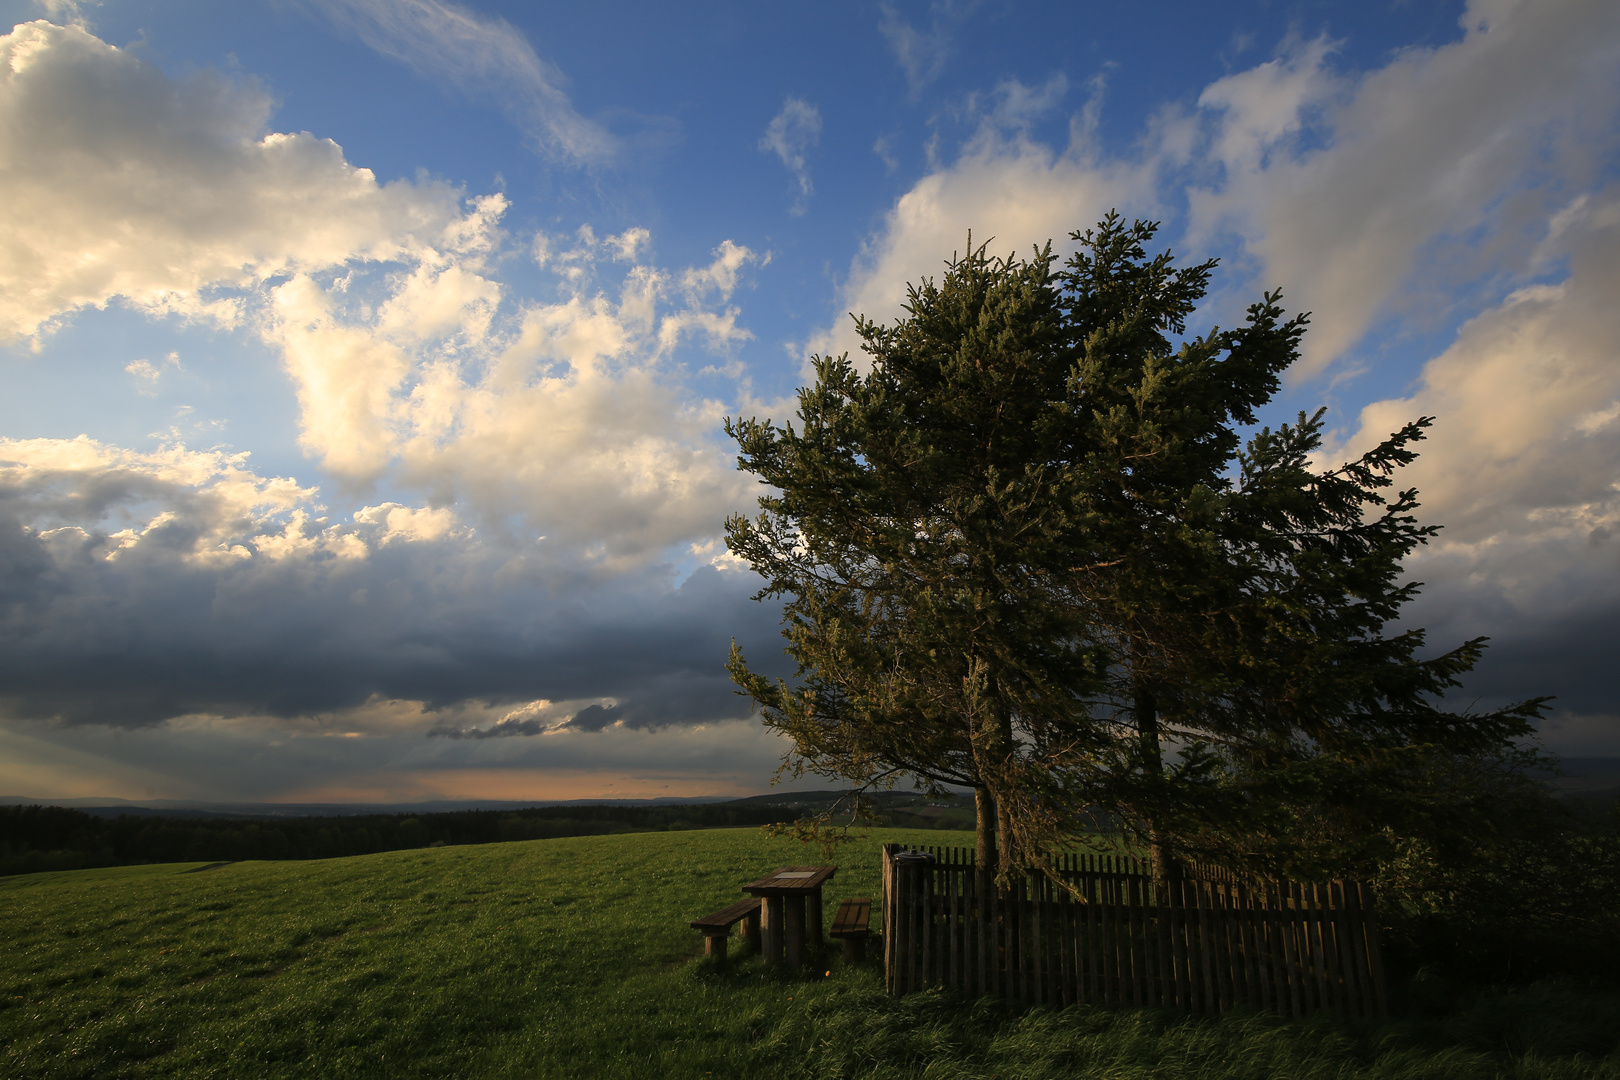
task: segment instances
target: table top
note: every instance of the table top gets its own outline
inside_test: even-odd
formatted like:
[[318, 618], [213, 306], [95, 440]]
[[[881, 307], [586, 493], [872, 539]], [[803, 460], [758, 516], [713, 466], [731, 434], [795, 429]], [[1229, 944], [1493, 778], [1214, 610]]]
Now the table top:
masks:
[[742, 886], [743, 890], [755, 896], [775, 896], [815, 892], [836, 873], [837, 866], [790, 866], [782, 867], [766, 877]]

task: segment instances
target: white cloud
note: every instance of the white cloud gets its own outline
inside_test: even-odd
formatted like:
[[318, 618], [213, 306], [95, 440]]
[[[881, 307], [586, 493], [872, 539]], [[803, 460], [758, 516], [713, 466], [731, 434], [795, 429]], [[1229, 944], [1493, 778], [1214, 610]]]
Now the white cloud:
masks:
[[153, 396], [156, 392], [156, 388], [162, 377], [169, 370], [177, 371], [182, 370], [178, 352], [170, 351], [160, 362], [155, 363], [145, 358], [136, 359], [125, 366], [124, 370], [138, 380], [137, 392], [145, 396]]
[[[1070, 145], [1062, 154], [1026, 135], [1033, 111], [1051, 107], [1064, 90], [1060, 82], [1033, 90], [1018, 83], [1005, 83], [988, 100], [980, 126], [952, 163], [939, 167], [914, 184], [889, 211], [881, 233], [869, 241], [855, 261], [840, 295], [840, 308], [884, 323], [901, 315], [907, 284], [941, 276], [946, 259], [965, 252], [970, 228], [975, 245], [994, 239], [994, 251], [1027, 254], [1027, 245], [1052, 239], [1061, 251], [1071, 230], [1088, 227], [1114, 207], [1150, 212], [1151, 174], [1149, 167], [1099, 159], [1088, 142], [1084, 114], [1073, 124]], [[862, 357], [851, 320], [846, 315], [809, 340], [810, 351]]]
[[911, 96], [915, 99], [925, 87], [938, 77], [953, 52], [952, 36], [959, 24], [977, 5], [976, 0], [933, 0], [929, 5], [929, 20], [926, 28], [920, 28], [905, 20], [896, 4], [888, 2], [879, 5], [882, 15], [879, 26], [906, 77]]
[[[763, 260], [747, 248], [726, 240], [710, 264], [673, 273], [634, 261], [623, 266], [647, 241], [644, 229], [600, 240], [586, 228], [569, 248], [544, 244], [545, 267], [556, 273], [560, 295], [551, 303], [525, 303], [516, 315], [492, 327], [502, 290], [478, 272], [479, 260], [425, 259], [406, 274], [361, 273], [338, 288], [301, 274], [274, 290], [275, 310], [265, 334], [282, 352], [300, 397], [303, 446], [331, 472], [360, 485], [383, 478], [427, 493], [437, 502], [459, 501], [491, 523], [520, 519], [554, 545], [589, 551], [603, 567], [656, 557], [666, 546], [715, 535], [726, 514], [743, 503], [745, 486], [717, 435], [725, 409], [720, 403], [690, 398], [674, 355], [690, 339], [721, 353], [749, 337], [729, 303], [744, 266]], [[356, 297], [374, 294], [375, 305], [357, 306]], [[485, 228], [495, 230], [499, 217], [492, 209]]]
[[[0, 179], [16, 211], [0, 220], [0, 314], [17, 333], [30, 333], [77, 307], [122, 297], [149, 310], [203, 312], [253, 329], [278, 352], [298, 397], [301, 447], [352, 492], [385, 480], [486, 521], [518, 524], [568, 551], [593, 550], [598, 567], [657, 557], [662, 549], [713, 537], [744, 489], [717, 434], [724, 407], [690, 396], [677, 355], [693, 343], [721, 359], [748, 335], [731, 300], [746, 267], [764, 260], [746, 247], [725, 240], [707, 265], [670, 272], [642, 261], [650, 234], [639, 228], [601, 239], [587, 226], [571, 239], [540, 238], [535, 254], [557, 278], [553, 301], [514, 303], [491, 269], [507, 204], [500, 194], [467, 200], [439, 185], [378, 184], [369, 172], [346, 163], [338, 145], [306, 135], [262, 135], [269, 98], [255, 85], [204, 74], [179, 82], [79, 29], [34, 22], [0, 40], [11, 73], [0, 89], [8, 159], [20, 163]], [[162, 378], [163, 366], [147, 358], [126, 369], [148, 391]]]
[[605, 162], [618, 152], [618, 139], [576, 111], [566, 91], [567, 78], [556, 66], [540, 58], [521, 31], [500, 17], [484, 17], [461, 5], [437, 0], [327, 0], [309, 6], [310, 10], [355, 33], [366, 44], [378, 52], [402, 62], [426, 77], [441, 79], [462, 92], [494, 99], [512, 120], [527, 131], [539, 148], [585, 164]]
[[353, 519], [356, 525], [370, 525], [378, 527], [375, 536], [376, 542], [383, 546], [398, 542], [431, 542], [470, 535], [470, 531], [461, 527], [453, 510], [446, 508], [414, 508], [393, 502], [364, 507], [354, 512]]
[[98, 6], [101, 0], [33, 0], [34, 5], [51, 21], [59, 23], [83, 22], [85, 9]]
[[0, 483], [15, 514], [62, 559], [114, 561], [156, 549], [183, 563], [210, 566], [261, 556], [279, 559], [293, 550], [363, 558], [368, 544], [351, 529], [317, 526], [315, 492], [288, 478], [261, 478], [248, 467], [246, 453], [191, 450], [177, 443], [151, 452], [132, 451], [80, 436], [75, 439], [0, 439]]
[[[1416, 463], [1396, 479], [1420, 491], [1422, 520], [1445, 526], [1439, 537], [1410, 560], [1409, 570], [1426, 588], [1404, 623], [1431, 626], [1437, 646], [1484, 633], [1495, 639], [1481, 675], [1504, 695], [1557, 694], [1568, 709], [1607, 716], [1611, 741], [1619, 725], [1607, 660], [1588, 665], [1584, 653], [1604, 654], [1612, 648], [1615, 612], [1620, 609], [1620, 424], [1620, 306], [1620, 197], [1615, 192], [1583, 204], [1582, 221], [1564, 232], [1561, 248], [1570, 258], [1570, 275], [1558, 284], [1523, 288], [1464, 325], [1452, 346], [1424, 366], [1418, 389], [1411, 396], [1367, 405], [1342, 453], [1360, 451], [1421, 413], [1438, 417]], [[1491, 675], [1492, 664], [1508, 665], [1504, 675]]]
[[823, 121], [817, 108], [800, 98], [789, 96], [778, 114], [771, 120], [759, 144], [760, 150], [776, 154], [795, 179], [798, 191], [789, 213], [800, 216], [806, 212], [813, 187], [809, 172], [807, 153], [818, 144]]
[[1232, 227], [1263, 264], [1264, 284], [1284, 287], [1290, 307], [1315, 311], [1299, 374], [1314, 374], [1354, 345], [1384, 315], [1422, 320], [1425, 308], [1454, 303], [1460, 286], [1497, 272], [1524, 272], [1527, 233], [1538, 229], [1555, 204], [1589, 182], [1592, 166], [1615, 141], [1612, 124], [1620, 93], [1620, 8], [1606, 0], [1547, 0], [1536, 3], [1473, 3], [1463, 17], [1464, 37], [1441, 48], [1404, 50], [1385, 66], [1355, 78], [1331, 72], [1331, 46], [1326, 40], [1292, 43], [1279, 58], [1212, 83], [1199, 99], [1208, 135], [1207, 159], [1225, 172], [1220, 185], [1190, 192], [1194, 229], [1205, 237]]
[[37, 334], [68, 312], [119, 298], [153, 312], [173, 311], [229, 323], [242, 318], [242, 299], [229, 289], [252, 285], [278, 274], [338, 265], [352, 259], [394, 259], [427, 240], [440, 244], [461, 218], [457, 193], [443, 184], [379, 183], [370, 171], [348, 164], [336, 143], [306, 134], [263, 133], [270, 113], [270, 96], [251, 80], [231, 81], [208, 71], [173, 82], [158, 69], [78, 28], [34, 21], [0, 38], [0, 159], [8, 163], [0, 185], [0, 339]]
[[[1417, 464], [1407, 471], [1422, 491], [1426, 517], [1446, 523], [1446, 531], [1430, 552], [1453, 551], [1494, 559], [1488, 552], [1510, 542], [1551, 543], [1563, 538], [1585, 546], [1594, 530], [1620, 522], [1620, 428], [1611, 422], [1620, 412], [1620, 310], [1612, 300], [1620, 291], [1620, 222], [1574, 231], [1569, 238], [1572, 271], [1562, 283], [1523, 288], [1466, 324], [1451, 347], [1424, 366], [1418, 390], [1411, 397], [1374, 403], [1361, 411], [1360, 433], [1350, 441], [1359, 447], [1399, 426], [1398, 419], [1424, 413], [1440, 418]], [[1588, 221], [1601, 217], [1600, 207], [1590, 207]]]

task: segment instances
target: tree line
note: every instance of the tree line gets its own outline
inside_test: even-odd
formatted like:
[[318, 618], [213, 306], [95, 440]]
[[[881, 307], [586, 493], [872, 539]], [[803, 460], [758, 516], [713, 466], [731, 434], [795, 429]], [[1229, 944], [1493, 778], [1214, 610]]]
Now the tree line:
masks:
[[769, 825], [784, 816], [781, 808], [768, 805], [717, 803], [670, 806], [573, 805], [519, 809], [289, 818], [191, 818], [126, 815], [106, 817], [71, 808], [38, 805], [0, 807], [0, 875], [145, 863], [329, 858], [417, 848], [618, 833]]

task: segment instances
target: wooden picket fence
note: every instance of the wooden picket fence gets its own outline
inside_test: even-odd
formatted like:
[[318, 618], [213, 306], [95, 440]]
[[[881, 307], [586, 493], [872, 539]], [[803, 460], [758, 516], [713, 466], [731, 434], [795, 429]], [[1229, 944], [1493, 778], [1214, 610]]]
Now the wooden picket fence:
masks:
[[1080, 1002], [1218, 1013], [1240, 1004], [1295, 1017], [1323, 1009], [1351, 1016], [1385, 1015], [1387, 1006], [1376, 920], [1367, 888], [1358, 882], [1310, 883], [1248, 879], [1214, 867], [1191, 866], [1179, 880], [1155, 884], [1149, 866], [1132, 858], [1092, 854], [1066, 855], [1055, 867], [1064, 887], [1039, 872], [1017, 879], [1011, 889], [980, 898], [972, 850], [932, 847], [916, 853], [891, 844], [883, 846], [883, 942], [887, 988], [896, 995], [935, 985], [1055, 1007]]

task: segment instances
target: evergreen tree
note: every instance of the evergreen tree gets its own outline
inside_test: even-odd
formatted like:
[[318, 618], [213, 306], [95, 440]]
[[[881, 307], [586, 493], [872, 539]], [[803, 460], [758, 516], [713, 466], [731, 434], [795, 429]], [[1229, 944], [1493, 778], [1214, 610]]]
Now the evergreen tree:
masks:
[[[1322, 414], [1240, 441], [1296, 356], [1306, 317], [1284, 320], [1276, 292], [1252, 306], [1242, 327], [1185, 338], [1185, 322], [1205, 292], [1213, 262], [1178, 268], [1170, 255], [1146, 256], [1156, 225], [1109, 215], [1059, 273], [1049, 245], [1027, 260], [990, 258], [983, 246], [948, 264], [943, 279], [910, 288], [905, 317], [889, 327], [856, 318], [870, 370], [860, 371], [846, 358], [815, 358], [816, 384], [799, 392], [799, 429], [750, 420], [727, 422], [745, 468], [771, 487], [758, 518], [728, 520], [728, 545], [767, 579], [760, 596], [784, 597], [788, 651], [799, 667], [793, 684], [761, 678], [734, 649], [731, 674], [793, 746], [789, 767], [870, 786], [908, 777], [926, 786], [963, 785], [978, 793], [980, 867], [992, 866], [991, 836], [999, 833], [999, 869], [1038, 864], [1089, 825], [1087, 810], [1106, 810], [1150, 840], [1160, 873], [1172, 872], [1174, 851], [1262, 861], [1352, 858], [1360, 841], [1422, 812], [1403, 782], [1446, 759], [1498, 753], [1526, 731], [1537, 701], [1483, 716], [1456, 716], [1433, 704], [1479, 656], [1478, 640], [1435, 660], [1417, 660], [1423, 632], [1382, 633], [1416, 586], [1398, 583], [1401, 560], [1435, 530], [1414, 520], [1415, 492], [1383, 496], [1428, 421], [1418, 420], [1360, 459], [1330, 473], [1312, 472]], [[1355, 829], [1301, 841], [1315, 807], [1358, 805]]]
[[[1419, 418], [1355, 461], [1321, 472], [1310, 465], [1321, 444], [1322, 412], [1240, 443], [1238, 431], [1278, 389], [1278, 377], [1295, 359], [1306, 316], [1284, 321], [1275, 291], [1250, 308], [1244, 327], [1172, 344], [1204, 290], [1211, 264], [1175, 271], [1169, 255], [1146, 256], [1155, 225], [1109, 218], [1094, 232], [1073, 234], [1081, 246], [1061, 276], [1067, 325], [1077, 345], [1075, 379], [1080, 388], [1086, 529], [1075, 537], [1091, 566], [1081, 581], [1094, 639], [1111, 649], [1110, 684], [1096, 707], [1129, 719], [1137, 738], [1120, 742], [1104, 767], [1107, 805], [1147, 834], [1159, 873], [1173, 870], [1172, 850], [1304, 872], [1368, 868], [1392, 832], [1432, 829], [1479, 786], [1439, 779], [1477, 774], [1482, 763], [1523, 764], [1514, 748], [1541, 710], [1540, 699], [1477, 715], [1448, 712], [1439, 701], [1481, 657], [1483, 638], [1431, 659], [1418, 659], [1426, 639], [1421, 629], [1384, 633], [1419, 586], [1401, 580], [1403, 560], [1439, 528], [1418, 523], [1414, 489], [1390, 495], [1395, 471], [1410, 462], [1431, 418]], [[1166, 741], [1181, 751], [1166, 763]]]
[[1076, 527], [1070, 471], [1072, 417], [1066, 405], [1071, 372], [1049, 248], [1026, 260], [991, 258], [982, 246], [950, 264], [942, 281], [910, 289], [906, 318], [891, 327], [856, 321], [872, 366], [863, 374], [845, 357], [817, 357], [815, 385], [799, 392], [799, 429], [743, 419], [727, 426], [741, 447], [740, 464], [777, 491], [762, 498], [758, 520], [735, 517], [727, 523], [729, 547], [768, 579], [761, 596], [784, 596], [788, 651], [800, 667], [794, 687], [754, 675], [734, 651], [732, 675], [763, 709], [766, 724], [794, 740], [794, 767], [867, 785], [909, 777], [931, 787], [961, 784], [979, 793], [981, 866], [992, 866], [989, 843], [999, 809], [1006, 865], [1044, 850], [1029, 823], [1072, 802], [1065, 791], [1047, 791], [1086, 750], [1058, 720], [1100, 682], [1102, 663], [1067, 592], [1069, 537]]

